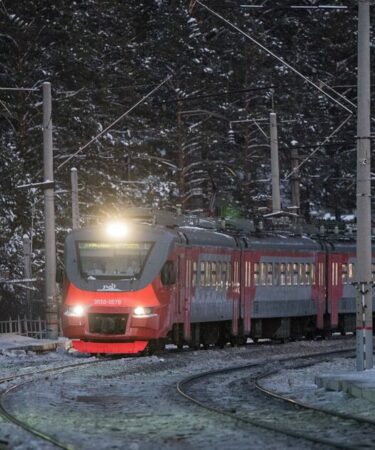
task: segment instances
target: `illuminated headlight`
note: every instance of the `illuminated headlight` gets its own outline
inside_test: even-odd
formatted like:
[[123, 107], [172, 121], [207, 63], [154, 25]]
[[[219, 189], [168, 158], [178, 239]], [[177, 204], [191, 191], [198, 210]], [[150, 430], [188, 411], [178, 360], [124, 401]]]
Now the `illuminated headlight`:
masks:
[[75, 305], [73, 306], [69, 306], [64, 313], [64, 315], [71, 317], [83, 317], [85, 313], [85, 308], [81, 305]]
[[107, 233], [111, 238], [118, 239], [125, 237], [128, 233], [128, 229], [124, 223], [118, 222], [114, 222], [109, 224], [108, 224], [106, 228]]
[[139, 306], [135, 308], [133, 312], [134, 316], [137, 317], [149, 316], [153, 314], [153, 312], [152, 308], [148, 307], [145, 307]]

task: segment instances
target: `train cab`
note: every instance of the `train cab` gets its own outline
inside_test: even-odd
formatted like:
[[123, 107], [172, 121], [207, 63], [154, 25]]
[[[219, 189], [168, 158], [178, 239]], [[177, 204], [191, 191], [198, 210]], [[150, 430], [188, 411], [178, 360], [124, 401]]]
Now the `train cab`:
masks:
[[74, 231], [67, 237], [65, 247], [65, 277], [64, 300], [62, 311], [63, 334], [72, 339], [73, 347], [80, 351], [92, 353], [132, 353], [144, 350], [149, 340], [158, 339], [170, 327], [171, 313], [169, 309], [170, 302], [168, 285], [165, 281], [165, 272], [174, 265], [168, 264], [168, 260], [174, 248], [176, 237], [175, 233], [145, 225], [132, 223], [129, 227], [122, 224], [117, 224], [106, 227], [95, 227]]

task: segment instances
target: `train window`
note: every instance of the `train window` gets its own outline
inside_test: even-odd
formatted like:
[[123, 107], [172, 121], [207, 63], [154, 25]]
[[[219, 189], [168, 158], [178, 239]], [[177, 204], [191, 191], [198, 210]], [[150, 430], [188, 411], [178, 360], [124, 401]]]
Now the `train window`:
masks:
[[292, 285], [292, 269], [293, 267], [291, 263], [287, 263], [286, 268], [286, 284], [288, 285]]
[[231, 263], [227, 263], [227, 288], [229, 288], [232, 286], [232, 282], [231, 275], [232, 277], [231, 267]]
[[226, 288], [227, 276], [227, 265], [224, 261], [222, 264], [221, 282], [221, 286], [224, 290]]
[[245, 285], [246, 287], [250, 287], [251, 285], [251, 264], [248, 260], [245, 264]]
[[344, 263], [341, 266], [341, 276], [342, 284], [347, 284], [348, 280], [348, 265]]
[[280, 274], [279, 278], [280, 280], [280, 284], [281, 286], [285, 286], [286, 284], [286, 267], [285, 263], [281, 263], [280, 266]]
[[348, 266], [348, 280], [353, 280], [354, 276], [354, 267], [353, 263], [349, 263]]
[[338, 284], [338, 263], [334, 262], [333, 264], [332, 262], [332, 284], [333, 286], [337, 286]]
[[298, 285], [299, 271], [299, 264], [297, 263], [293, 263], [293, 271], [292, 284], [294, 285]]
[[308, 285], [312, 284], [311, 271], [311, 265], [310, 263], [306, 263], [304, 266], [305, 274], [305, 283]]
[[168, 286], [175, 284], [176, 280], [176, 269], [175, 265], [173, 261], [166, 261], [161, 271], [160, 278], [161, 276], [161, 281], [163, 285]]
[[280, 264], [278, 263], [274, 263], [274, 285], [279, 285], [280, 283]]
[[320, 286], [323, 286], [324, 282], [324, 278], [323, 263], [318, 263], [319, 277], [319, 282], [318, 282]]
[[154, 243], [148, 242], [93, 242], [85, 241], [77, 243], [77, 251], [82, 275], [87, 279], [93, 280], [98, 279], [113, 279], [117, 278], [124, 279], [139, 279], [149, 254]]
[[258, 286], [259, 284], [259, 265], [258, 263], [254, 263], [254, 282], [255, 286]]
[[303, 263], [299, 264], [299, 283], [300, 285], [304, 285], [306, 282], [305, 265], [306, 264]]
[[261, 263], [260, 266], [260, 284], [262, 285], [266, 285], [267, 268], [267, 264], [265, 263]]
[[205, 264], [205, 286], [208, 287], [210, 286], [211, 278], [211, 267], [210, 262], [207, 261], [203, 264]]
[[196, 287], [197, 283], [197, 262], [195, 261], [193, 261], [192, 270], [192, 287]]
[[216, 280], [217, 288], [220, 288], [221, 284], [221, 262], [216, 262]]
[[205, 285], [205, 264], [206, 263], [202, 262], [200, 264], [200, 281], [199, 283], [200, 287], [204, 287]]
[[311, 273], [310, 278], [312, 286], [313, 285], [315, 285], [316, 279], [315, 275], [316, 273], [316, 267], [315, 263], [312, 263], [311, 266]]
[[216, 283], [217, 279], [216, 274], [216, 262], [212, 262], [211, 265], [211, 285], [214, 287], [216, 287]]
[[272, 286], [273, 282], [273, 264], [271, 263], [267, 263], [267, 285]]

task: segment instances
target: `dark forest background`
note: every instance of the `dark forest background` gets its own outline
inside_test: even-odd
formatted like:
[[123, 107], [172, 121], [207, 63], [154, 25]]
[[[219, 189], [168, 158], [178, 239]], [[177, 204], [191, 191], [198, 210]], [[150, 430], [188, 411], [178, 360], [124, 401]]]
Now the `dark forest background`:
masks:
[[[70, 168], [78, 168], [82, 224], [92, 223], [107, 215], [120, 214], [130, 206], [147, 206], [205, 213], [215, 211], [223, 216], [252, 217], [270, 198], [270, 157], [268, 135], [270, 110], [278, 113], [282, 201], [284, 208], [290, 207], [290, 179], [284, 180], [291, 170], [291, 151], [296, 149], [302, 159], [315, 152], [302, 167], [300, 175], [301, 212], [307, 219], [329, 213], [336, 218], [354, 212], [355, 206], [357, 16], [356, 1], [332, 0], [328, 3], [348, 6], [348, 10], [291, 9], [292, 5], [318, 6], [320, 2], [312, 0], [205, 0], [206, 4], [296, 68], [354, 113], [332, 139], [324, 141], [349, 115], [348, 111], [315, 89], [248, 39], [200, 6], [187, 0], [16, 0], [0, 0], [0, 88], [35, 88], [34, 92], [0, 90], [0, 166], [1, 238], [0, 279], [23, 278], [22, 235], [29, 234], [33, 244], [33, 277], [43, 278], [43, 193], [38, 189], [17, 189], [18, 185], [42, 181], [42, 82], [52, 83], [58, 258], [61, 266], [64, 235], [71, 228]], [[171, 80], [104, 135], [60, 168], [63, 162], [168, 76]], [[11, 284], [0, 284], [0, 315], [21, 305], [26, 290]], [[233, 124], [229, 135], [230, 121], [257, 119], [260, 127], [250, 122]], [[242, 5], [258, 5], [264, 8], [246, 8]]]

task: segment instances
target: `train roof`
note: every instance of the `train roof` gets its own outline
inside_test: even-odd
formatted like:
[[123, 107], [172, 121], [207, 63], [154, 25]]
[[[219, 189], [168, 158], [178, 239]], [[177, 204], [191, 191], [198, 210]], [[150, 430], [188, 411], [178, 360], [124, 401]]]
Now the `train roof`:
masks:
[[197, 227], [191, 226], [182, 226], [177, 229], [186, 237], [186, 243], [190, 245], [203, 246], [218, 246], [223, 247], [234, 248], [238, 247], [238, 243], [234, 237], [219, 231], [213, 230], [209, 230]]
[[299, 235], [292, 235], [277, 233], [271, 235], [264, 233], [258, 235], [250, 236], [245, 239], [248, 248], [263, 249], [289, 249], [305, 251], [308, 250], [317, 251], [321, 250], [322, 247], [318, 241], [314, 240], [310, 237], [305, 235], [297, 236]]

